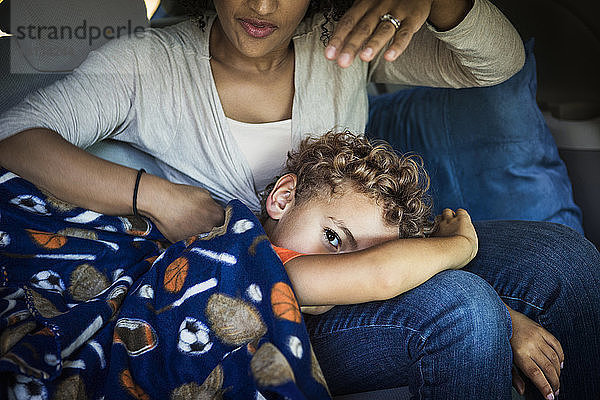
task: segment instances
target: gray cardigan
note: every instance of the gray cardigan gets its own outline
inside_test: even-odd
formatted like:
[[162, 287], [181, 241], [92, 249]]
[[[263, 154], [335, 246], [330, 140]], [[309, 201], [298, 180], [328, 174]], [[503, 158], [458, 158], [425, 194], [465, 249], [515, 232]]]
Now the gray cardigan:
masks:
[[[156, 158], [166, 177], [173, 182], [197, 185], [208, 189], [218, 201], [225, 202], [237, 197], [257, 213], [260, 209], [258, 197], [254, 190], [252, 173], [229, 130], [211, 72], [208, 39], [214, 16], [207, 17], [207, 28], [202, 32], [192, 20], [162, 29], [150, 29], [140, 38], [114, 40], [89, 55], [85, 62], [69, 76], [28, 96], [24, 101], [0, 117], [0, 140], [29, 128], [44, 127], [55, 131], [77, 146], [85, 148], [103, 139], [112, 138], [126, 142]], [[427, 24], [417, 33], [405, 53], [391, 64], [380, 57], [368, 64], [356, 59], [351, 67], [344, 69], [325, 59], [318, 15], [300, 25], [293, 39], [295, 54], [295, 90], [292, 113], [292, 143], [297, 144], [306, 134], [320, 134], [335, 128], [363, 132], [367, 117], [367, 82], [374, 82], [446, 87], [460, 87], [492, 85], [506, 80], [520, 69], [524, 62], [524, 51], [520, 37], [503, 15], [488, 0], [475, 0], [473, 8], [461, 23], [451, 31], [439, 32]]]

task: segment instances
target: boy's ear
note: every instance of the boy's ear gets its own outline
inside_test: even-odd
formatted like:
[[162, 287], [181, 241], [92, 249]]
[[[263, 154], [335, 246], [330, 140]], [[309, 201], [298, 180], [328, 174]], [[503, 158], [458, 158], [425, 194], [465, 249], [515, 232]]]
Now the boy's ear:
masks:
[[278, 221], [284, 213], [294, 205], [295, 197], [295, 192], [297, 181], [297, 175], [289, 173], [279, 178], [266, 200], [266, 210], [270, 218]]

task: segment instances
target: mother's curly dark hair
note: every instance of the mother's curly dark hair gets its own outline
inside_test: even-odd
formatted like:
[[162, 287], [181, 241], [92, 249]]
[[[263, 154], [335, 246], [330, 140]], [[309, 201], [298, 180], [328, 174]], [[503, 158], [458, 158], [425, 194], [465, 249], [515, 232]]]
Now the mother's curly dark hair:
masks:
[[[321, 12], [325, 19], [324, 23], [321, 26], [321, 40], [325, 46], [331, 37], [330, 27], [330, 23], [338, 21], [351, 6], [355, 0], [311, 0], [306, 14], [304, 18], [309, 18]], [[204, 18], [204, 12], [207, 10], [214, 10], [213, 0], [172, 0], [167, 2], [162, 2], [170, 4], [165, 7], [170, 14], [179, 15], [188, 15], [196, 18], [198, 22], [199, 27], [203, 29], [206, 24]]]

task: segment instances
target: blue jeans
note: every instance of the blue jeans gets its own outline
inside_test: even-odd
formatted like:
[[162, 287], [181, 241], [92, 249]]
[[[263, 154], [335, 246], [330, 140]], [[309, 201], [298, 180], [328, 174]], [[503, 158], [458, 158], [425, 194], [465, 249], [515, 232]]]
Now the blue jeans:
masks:
[[561, 342], [565, 355], [559, 399], [597, 399], [600, 393], [600, 255], [593, 245], [578, 233], [562, 225], [539, 222], [510, 221], [487, 221], [474, 223], [481, 243], [477, 257], [464, 270], [446, 271], [438, 274], [417, 288], [387, 301], [336, 307], [321, 316], [305, 316], [314, 349], [333, 395], [403, 386], [409, 386], [413, 397], [419, 399], [510, 399], [512, 354], [509, 341], [512, 331], [510, 317], [502, 302], [541, 324]]

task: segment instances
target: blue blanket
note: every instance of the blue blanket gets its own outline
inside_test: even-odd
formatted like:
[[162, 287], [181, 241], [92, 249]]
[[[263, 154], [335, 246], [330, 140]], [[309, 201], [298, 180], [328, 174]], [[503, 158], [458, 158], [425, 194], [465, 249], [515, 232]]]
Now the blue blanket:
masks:
[[226, 207], [226, 223], [206, 234], [192, 237], [161, 250], [164, 239], [153, 224], [144, 218], [107, 216], [72, 206], [39, 189], [9, 171], [0, 170], [0, 398], [154, 399], [221, 398], [244, 399], [281, 398], [329, 398], [324, 379], [314, 354], [288, 277], [255, 216], [239, 201], [233, 201]]

